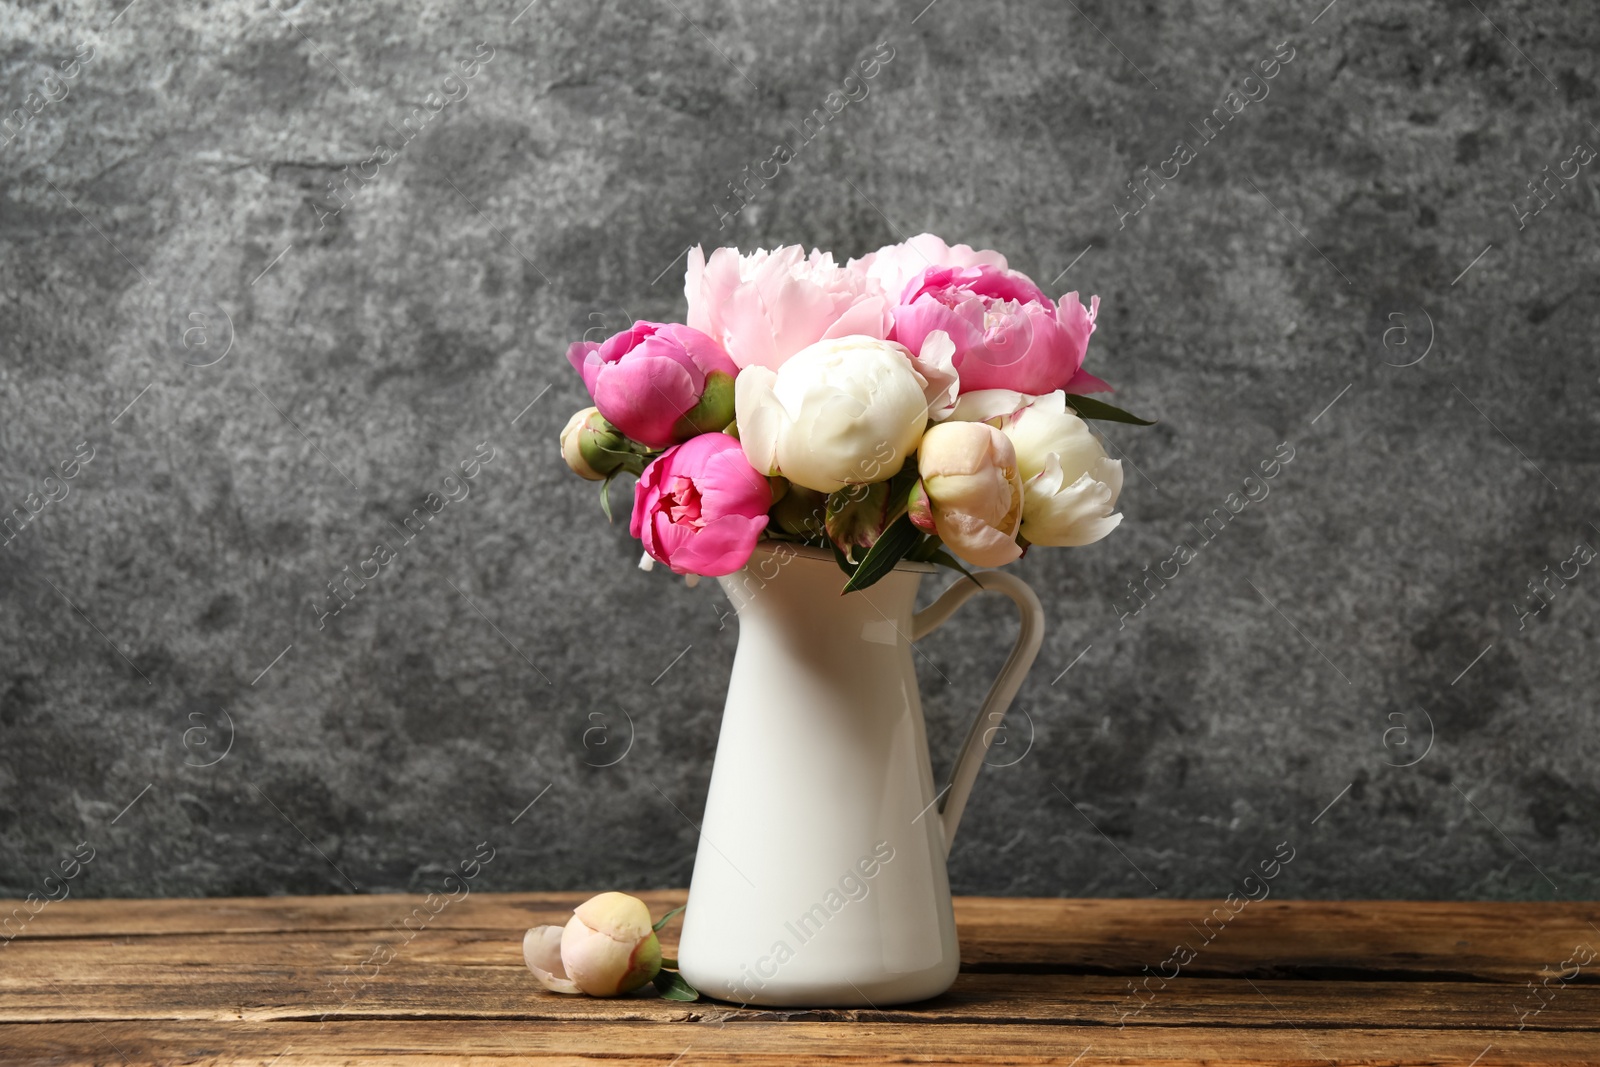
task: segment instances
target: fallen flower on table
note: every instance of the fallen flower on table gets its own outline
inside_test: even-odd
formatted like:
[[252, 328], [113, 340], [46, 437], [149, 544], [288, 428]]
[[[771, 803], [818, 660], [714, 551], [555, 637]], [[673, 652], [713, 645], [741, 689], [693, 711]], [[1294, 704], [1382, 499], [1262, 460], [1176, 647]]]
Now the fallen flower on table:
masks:
[[524, 961], [543, 986], [552, 992], [607, 997], [628, 994], [652, 982], [663, 998], [684, 1001], [698, 1000], [698, 994], [675, 970], [677, 960], [663, 959], [656, 933], [683, 908], [674, 909], [652, 924], [647, 906], [640, 899], [617, 891], [598, 894], [578, 906], [565, 926], [546, 925], [528, 929], [523, 940]]

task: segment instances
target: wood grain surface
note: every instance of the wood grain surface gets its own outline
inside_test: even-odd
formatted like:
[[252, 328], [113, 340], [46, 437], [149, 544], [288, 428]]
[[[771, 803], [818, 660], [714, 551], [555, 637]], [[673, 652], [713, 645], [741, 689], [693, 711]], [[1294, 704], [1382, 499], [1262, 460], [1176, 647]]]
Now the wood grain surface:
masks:
[[[420, 897], [64, 901], [48, 905], [0, 948], [0, 1063], [113, 1065], [520, 1062], [642, 1064], [849, 1062], [1092, 1064], [1600, 1064], [1600, 959], [1578, 967], [1579, 947], [1600, 948], [1600, 906], [1586, 903], [1263, 902], [1248, 906], [1206, 941], [1203, 924], [1213, 901], [960, 898], [956, 904], [964, 971], [948, 994], [922, 1004], [882, 1009], [764, 1010], [705, 1001], [685, 1005], [641, 995], [609, 1001], [543, 993], [521, 962], [520, 935], [529, 925], [563, 921], [584, 894], [475, 894], [419, 921]], [[1176, 979], [1133, 987], [1158, 971], [1180, 941], [1198, 950]], [[641, 893], [657, 914], [683, 901], [682, 892]], [[394, 954], [384, 966], [362, 966], [380, 944]], [[663, 932], [671, 956], [676, 923]]]

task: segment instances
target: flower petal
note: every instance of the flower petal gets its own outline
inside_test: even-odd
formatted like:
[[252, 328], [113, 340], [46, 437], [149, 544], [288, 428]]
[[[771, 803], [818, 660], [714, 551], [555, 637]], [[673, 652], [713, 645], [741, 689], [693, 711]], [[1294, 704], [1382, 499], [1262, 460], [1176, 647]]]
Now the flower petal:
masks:
[[628, 971], [635, 943], [630, 940], [620, 941], [587, 925], [580, 916], [574, 914], [562, 932], [561, 951], [565, 971], [580, 991], [591, 996], [606, 997], [617, 995]]
[[1103, 458], [1068, 485], [1053, 453], [1039, 475], [1024, 484], [1024, 508], [1022, 535], [1031, 543], [1060, 547], [1079, 547], [1093, 543], [1105, 537], [1121, 523], [1122, 515], [1113, 511], [1124, 479], [1120, 461]]
[[708, 522], [691, 538], [685, 539], [672, 555], [672, 568], [676, 573], [718, 577], [736, 572], [747, 563], [769, 519], [765, 514], [755, 518], [729, 514]]
[[1035, 399], [1015, 390], [994, 388], [963, 392], [955, 408], [948, 418], [957, 421], [987, 422], [992, 419], [1009, 416], [1032, 403]]
[[936, 528], [946, 547], [963, 560], [973, 565], [983, 567], [997, 567], [1010, 563], [1020, 557], [1022, 550], [1015, 539], [1015, 534], [1007, 534], [988, 525], [977, 517], [958, 513], [942, 515], [935, 512]]
[[579, 988], [567, 977], [560, 951], [564, 927], [547, 925], [531, 928], [524, 934], [523, 949], [525, 963], [545, 988], [553, 992], [568, 994], [580, 994]]
[[888, 302], [881, 297], [871, 296], [851, 305], [818, 339], [830, 339], [848, 336], [866, 336], [878, 339], [886, 338], [893, 324]]
[[982, 308], [976, 301], [960, 308], [949, 308], [931, 297], [925, 297], [912, 304], [898, 306], [893, 312], [894, 326], [890, 337], [914, 353], [919, 353], [927, 337], [934, 331], [942, 331], [951, 339], [955, 349], [954, 364], [959, 371], [965, 352], [983, 345]]
[[647, 906], [636, 897], [621, 892], [611, 891], [594, 895], [574, 909], [574, 914], [590, 928], [615, 940], [633, 942], [641, 940], [651, 932], [652, 923]]
[[777, 440], [789, 423], [789, 417], [775, 396], [773, 388], [777, 380], [776, 372], [762, 366], [753, 366], [742, 370], [735, 380], [735, 407], [740, 443], [749, 464], [758, 472], [769, 475], [776, 473]]
[[1113, 387], [1095, 375], [1086, 371], [1080, 367], [1065, 385], [1065, 392], [1080, 395], [1098, 392], [1113, 392]]
[[924, 339], [919, 352], [910, 356], [913, 365], [926, 384], [924, 390], [928, 405], [928, 416], [934, 421], [940, 421], [950, 416], [957, 406], [959, 389], [959, 376], [954, 366], [955, 345], [947, 333], [940, 329], [928, 333]]

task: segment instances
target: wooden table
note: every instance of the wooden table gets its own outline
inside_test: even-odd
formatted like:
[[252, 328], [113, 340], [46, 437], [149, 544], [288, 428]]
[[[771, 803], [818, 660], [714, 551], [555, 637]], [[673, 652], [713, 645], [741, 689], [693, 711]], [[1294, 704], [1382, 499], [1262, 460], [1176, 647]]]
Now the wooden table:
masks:
[[[1251, 1064], [1600, 1064], [1600, 957], [1581, 965], [1583, 945], [1600, 952], [1600, 905], [1550, 903], [1491, 904], [1260, 902], [1202, 930], [1212, 902], [1161, 900], [960, 899], [956, 905], [964, 968], [952, 992], [923, 1005], [875, 1010], [777, 1011], [636, 997], [607, 1001], [542, 993], [520, 959], [520, 934], [530, 925], [564, 921], [580, 894], [473, 894], [429, 916], [411, 896], [63, 902], [47, 904], [0, 953], [0, 1063], [109, 1064], [490, 1063], [790, 1064], [800, 1062]], [[1165, 987], [1136, 998], [1129, 983], [1175, 968], [1172, 949], [1185, 941], [1198, 952]], [[642, 893], [656, 915], [683, 901], [682, 892]]]

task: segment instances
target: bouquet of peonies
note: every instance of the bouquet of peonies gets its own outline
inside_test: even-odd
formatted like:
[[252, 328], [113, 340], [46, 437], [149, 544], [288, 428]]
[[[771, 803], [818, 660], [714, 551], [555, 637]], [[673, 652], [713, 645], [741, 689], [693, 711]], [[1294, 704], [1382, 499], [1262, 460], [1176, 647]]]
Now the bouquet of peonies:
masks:
[[851, 591], [870, 585], [903, 559], [997, 567], [1017, 559], [1029, 545], [1078, 546], [1100, 540], [1120, 523], [1121, 463], [1109, 458], [1084, 419], [1150, 424], [1086, 394], [1111, 388], [1082, 367], [1098, 309], [1097, 296], [1085, 308], [1074, 291], [1056, 303], [995, 251], [978, 251], [924, 234], [838, 266], [828, 253], [791, 246], [743, 255], [735, 248], [688, 252], [686, 324], [639, 322], [603, 342], [579, 342], [567, 352], [595, 404], [575, 414], [560, 435], [563, 457], [576, 474], [598, 482], [608, 518], [610, 481], [623, 471], [637, 476], [630, 527], [649, 557], [684, 575], [720, 576], [739, 570], [763, 537], [833, 549]]

